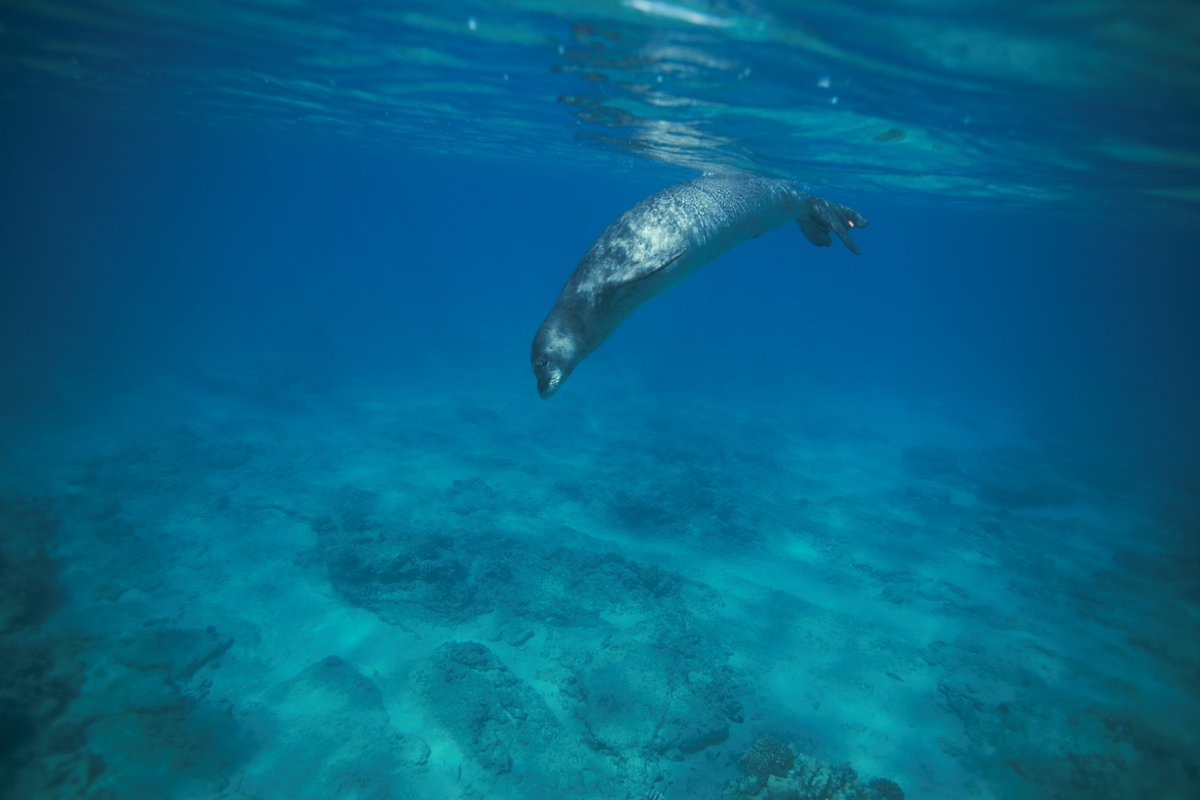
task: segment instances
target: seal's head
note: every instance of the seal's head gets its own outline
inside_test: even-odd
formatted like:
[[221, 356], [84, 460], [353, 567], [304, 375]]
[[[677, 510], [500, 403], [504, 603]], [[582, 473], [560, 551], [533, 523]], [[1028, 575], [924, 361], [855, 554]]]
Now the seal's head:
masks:
[[531, 351], [532, 368], [537, 380], [538, 392], [543, 399], [550, 397], [568, 377], [577, 362], [577, 353], [578, 349], [576, 339], [562, 323], [552, 315], [539, 328], [534, 338]]

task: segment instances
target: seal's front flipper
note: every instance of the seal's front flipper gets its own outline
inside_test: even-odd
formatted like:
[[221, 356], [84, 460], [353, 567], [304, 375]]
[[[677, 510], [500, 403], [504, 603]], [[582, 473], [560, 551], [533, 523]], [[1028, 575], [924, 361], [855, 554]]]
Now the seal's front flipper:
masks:
[[810, 197], [808, 213], [796, 219], [807, 239], [817, 246], [829, 246], [832, 242], [830, 231], [836, 234], [846, 247], [856, 254], [861, 252], [849, 234], [849, 228], [866, 228], [870, 222], [851, 208], [815, 197]]
[[686, 246], [665, 255], [659, 260], [646, 262], [635, 269], [632, 276], [625, 279], [626, 284], [641, 282], [664, 272], [689, 251]]
[[647, 281], [664, 276], [671, 267], [690, 251], [685, 246], [656, 259], [652, 259], [630, 268], [628, 273], [623, 276], [623, 282], [615, 282], [607, 288], [606, 295], [608, 299], [618, 304], [624, 303], [631, 294], [635, 295], [642, 290]]

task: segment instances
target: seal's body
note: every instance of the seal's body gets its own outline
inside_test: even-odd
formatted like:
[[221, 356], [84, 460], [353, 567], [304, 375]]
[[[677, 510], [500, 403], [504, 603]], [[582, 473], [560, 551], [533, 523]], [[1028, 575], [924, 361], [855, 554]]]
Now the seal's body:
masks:
[[705, 177], [665, 189], [643, 200], [613, 222], [589, 248], [534, 337], [531, 360], [542, 398], [552, 395], [580, 361], [597, 348], [636, 307], [680, 281], [737, 244], [795, 219], [813, 245], [828, 246], [831, 230], [855, 253], [859, 252], [847, 229], [867, 226], [867, 220], [850, 209], [810, 195], [787, 181], [740, 175]]

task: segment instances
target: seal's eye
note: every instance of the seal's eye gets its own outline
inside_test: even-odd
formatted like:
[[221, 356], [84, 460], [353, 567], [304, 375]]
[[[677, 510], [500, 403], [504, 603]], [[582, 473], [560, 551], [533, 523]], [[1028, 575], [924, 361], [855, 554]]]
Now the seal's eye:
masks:
[[546, 368], [549, 363], [549, 359], [543, 355], [538, 358], [535, 363], [535, 368], [541, 370]]

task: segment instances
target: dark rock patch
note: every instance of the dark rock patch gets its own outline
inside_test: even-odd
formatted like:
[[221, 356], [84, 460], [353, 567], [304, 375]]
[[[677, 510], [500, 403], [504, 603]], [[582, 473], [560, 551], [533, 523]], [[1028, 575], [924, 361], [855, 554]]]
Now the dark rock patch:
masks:
[[334, 529], [318, 530], [320, 551], [334, 586], [349, 602], [371, 610], [390, 623], [402, 625], [414, 615], [429, 615], [452, 623], [469, 619], [489, 608], [489, 598], [479, 594], [473, 574], [473, 557], [460, 547], [456, 538], [447, 534], [429, 534], [406, 536], [390, 533], [374, 537], [364, 537]]
[[7, 759], [15, 753], [31, 744], [36, 734], [36, 724], [31, 710], [17, 698], [8, 694], [0, 694], [0, 759]]
[[496, 491], [485, 481], [477, 476], [464, 479], [455, 479], [445, 492], [445, 499], [453, 512], [461, 516], [467, 516], [483, 512], [494, 512], [500, 509], [500, 499]]
[[334, 519], [341, 530], [350, 534], [360, 534], [379, 528], [379, 523], [375, 515], [379, 505], [379, 495], [373, 491], [352, 487], [345, 487], [338, 495], [334, 504], [335, 510]]
[[58, 579], [59, 563], [50, 553], [59, 528], [59, 519], [51, 502], [41, 498], [0, 498], [0, 528], [3, 532], [0, 542], [0, 634], [39, 625], [61, 607], [67, 597]]
[[471, 760], [471, 773], [481, 773], [498, 786], [509, 787], [520, 797], [572, 797], [625, 798], [630, 796], [619, 772], [612, 772], [605, 759], [589, 758], [590, 752], [576, 743], [573, 736], [560, 723], [537, 691], [515, 675], [488, 647], [476, 642], [449, 642], [437, 648], [413, 676], [413, 691], [435, 720]]
[[904, 793], [896, 783], [887, 778], [878, 778], [864, 783], [850, 764], [833, 764], [804, 753], [797, 753], [791, 746], [771, 736], [764, 736], [756, 740], [749, 750], [737, 758], [745, 776], [726, 785], [723, 797], [727, 800], [738, 798], [756, 798], [760, 800], [904, 800]]
[[876, 134], [871, 138], [875, 141], [882, 142], [897, 141], [905, 138], [905, 131], [893, 127]]
[[678, 603], [685, 582], [678, 575], [654, 566], [641, 564], [614, 553], [601, 554], [551, 545], [496, 533], [432, 532], [418, 528], [406, 530], [399, 524], [370, 523], [365, 530], [354, 524], [348, 530], [340, 521], [343, 512], [317, 517], [311, 525], [318, 539], [316, 551], [305, 562], [325, 564], [333, 587], [351, 603], [369, 609], [390, 623], [402, 626], [414, 618], [429, 618], [448, 623], [459, 623], [495, 609], [526, 620], [566, 625], [595, 625], [604, 612], [658, 609]]
[[155, 670], [163, 672], [169, 681], [175, 682], [189, 680], [202, 668], [213, 663], [228, 651], [233, 644], [233, 639], [211, 627], [203, 630], [150, 627], [118, 641], [113, 657], [116, 662], [128, 668], [142, 671]]
[[613, 634], [578, 666], [567, 694], [576, 701], [575, 714], [586, 730], [588, 742], [597, 751], [613, 753], [646, 751], [676, 760], [723, 742], [728, 737], [731, 723], [739, 722], [744, 714], [736, 693], [733, 673], [715, 642], [686, 628], [686, 622], [678, 618], [665, 618]]
[[416, 791], [421, 773], [426, 769], [431, 751], [422, 738], [400, 732], [393, 726], [386, 711], [382, 692], [372, 679], [335, 654], [312, 664], [268, 693], [268, 704], [250, 714], [250, 724], [257, 739], [269, 747], [273, 757], [261, 766], [247, 771], [241, 789], [251, 797], [314, 797], [313, 787], [339, 786], [347, 796], [387, 800], [415, 800], [429, 796]]

